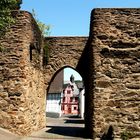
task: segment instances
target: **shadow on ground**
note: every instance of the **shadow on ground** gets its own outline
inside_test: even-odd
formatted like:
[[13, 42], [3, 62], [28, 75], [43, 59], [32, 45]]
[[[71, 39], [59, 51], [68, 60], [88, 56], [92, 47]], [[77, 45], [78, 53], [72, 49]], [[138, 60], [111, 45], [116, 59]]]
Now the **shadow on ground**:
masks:
[[65, 115], [64, 114], [64, 118], [66, 116], [68, 118], [81, 118], [77, 115], [67, 115], [69, 116]]
[[[63, 119], [60, 120], [63, 120], [63, 125], [62, 122], [59, 126], [59, 124], [49, 125], [46, 127], [49, 128], [46, 132], [48, 133], [60, 135], [68, 137], [86, 138], [85, 133], [84, 124], [84, 120], [80, 118], [77, 116], [63, 116]], [[56, 120], [57, 124], [59, 120]]]
[[48, 127], [52, 128], [51, 129], [45, 132], [57, 134], [65, 136], [76, 137], [84, 137], [84, 128], [78, 127], [72, 127], [58, 126], [46, 126]]
[[80, 124], [84, 124], [84, 120], [80, 120], [70, 119], [65, 119], [65, 123], [71, 123]]

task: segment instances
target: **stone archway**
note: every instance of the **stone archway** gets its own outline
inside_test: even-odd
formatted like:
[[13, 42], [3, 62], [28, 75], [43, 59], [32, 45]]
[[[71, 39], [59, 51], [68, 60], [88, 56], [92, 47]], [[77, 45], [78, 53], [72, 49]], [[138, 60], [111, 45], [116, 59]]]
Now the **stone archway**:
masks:
[[[67, 82], [67, 84], [70, 82], [70, 78], [71, 74], [73, 75], [74, 73], [74, 79], [76, 80], [73, 80], [77, 83], [76, 87], [76, 89], [78, 85], [79, 87], [78, 86], [79, 90], [83, 88], [84, 90], [84, 82], [82, 77], [77, 70], [69, 66], [66, 66], [61, 68], [57, 71], [56, 72], [51, 79], [52, 80], [48, 83], [50, 83], [47, 89], [46, 90], [47, 95], [49, 99], [55, 95], [58, 99], [58, 95], [60, 99], [62, 95], [61, 95], [64, 89], [63, 88], [64, 84], [66, 84], [65, 82]], [[61, 112], [60, 107], [59, 107], [59, 111], [57, 112]], [[56, 114], [56, 116], [60, 116], [60, 114]], [[56, 108], [59, 106], [57, 103]], [[49, 110], [51, 109], [49, 108], [48, 108]], [[54, 112], [56, 111], [55, 109]], [[69, 74], [69, 78], [68, 76]], [[48, 94], [49, 92], [49, 96]], [[59, 98], [58, 100], [60, 100]]]
[[44, 73], [46, 88], [48, 90], [51, 80], [54, 78], [58, 71], [64, 68], [69, 66], [70, 67], [77, 71], [82, 77], [84, 82], [85, 82], [85, 87], [87, 87], [85, 93], [86, 91], [85, 102], [85, 112], [85, 127], [87, 131], [86, 131], [88, 136], [92, 136], [93, 134], [93, 96], [93, 83], [92, 85], [93, 80], [92, 71], [93, 69], [91, 60], [92, 56], [92, 51], [90, 47], [88, 38], [86, 37], [48, 37], [50, 38], [46, 38], [46, 42], [44, 43], [48, 44], [49, 50], [49, 56], [50, 56], [48, 64], [44, 67]]
[[[85, 137], [84, 128], [85, 124], [84, 117], [84, 110], [85, 98], [84, 100], [85, 94], [85, 89], [84, 82], [82, 79], [81, 75], [77, 75], [79, 74], [76, 70], [69, 66], [65, 66], [58, 70], [53, 76], [51, 80], [50, 84], [48, 88], [48, 91], [46, 91], [47, 96], [46, 103], [46, 115], [47, 125], [45, 130], [47, 139], [52, 137], [51, 133], [52, 134], [53, 132], [53, 137], [55, 140], [55, 137], [59, 138], [63, 137], [64, 139], [69, 138], [75, 137], [76, 138], [80, 137], [81, 138]], [[70, 78], [72, 74], [74, 77], [74, 81], [70, 84]], [[74, 86], [71, 89], [69, 86], [69, 84]], [[66, 92], [71, 91], [68, 93]], [[60, 134], [59, 135], [59, 136], [56, 135]]]
[[[58, 99], [57, 101], [56, 98], [57, 97], [59, 96], [61, 99], [61, 94], [63, 89], [59, 89], [61, 88], [57, 86], [63, 86], [62, 83], [63, 82], [64, 85], [64, 81], [61, 81], [63, 80], [61, 79], [65, 77], [62, 77], [62, 71], [64, 71], [65, 68], [70, 68], [77, 72], [78, 73], [80, 73], [76, 70], [78, 69], [75, 69], [69, 66], [65, 66], [61, 68], [57, 71], [56, 72], [52, 77], [49, 85], [46, 92], [47, 96], [46, 100], [46, 105], [48, 105], [46, 108], [47, 109], [46, 112], [47, 117], [51, 117], [54, 118], [59, 117], [57, 118], [61, 117], [61, 115], [64, 116], [60, 113], [61, 111], [61, 104], [58, 104], [59, 98]], [[89, 118], [88, 117], [88, 121], [84, 121], [83, 126], [84, 124], [84, 127], [79, 124], [80, 126], [79, 128], [81, 129], [85, 128], [84, 130], [81, 130], [84, 131], [84, 133], [84, 138], [85, 136], [89, 138], [92, 136], [88, 134], [85, 134], [85, 132], [89, 132], [88, 128], [86, 128], [86, 122], [88, 126], [90, 122], [89, 123]], [[85, 97], [86, 95], [86, 102], [84, 99], [84, 103], [81, 104], [84, 105], [84, 109], [85, 107], [85, 102], [87, 107], [88, 102], [87, 97], [88, 97], [88, 93], [86, 92], [88, 91], [84, 85], [84, 90], [86, 91], [84, 94]], [[78, 127], [76, 130], [76, 124], [73, 128], [75, 131], [76, 132], [79, 134], [79, 133]], [[52, 130], [54, 126], [55, 130], [57, 130], [56, 133], [60, 131], [58, 129], [57, 131], [58, 124], [56, 128], [55, 127], [55, 123], [53, 127], [52, 125]], [[89, 105], [86, 109], [85, 114], [87, 118], [88, 115], [87, 108], [89, 108]], [[50, 103], [50, 98], [51, 100], [52, 98], [52, 97], [56, 99]], [[54, 103], [52, 107], [52, 102], [55, 102], [55, 110], [53, 110], [54, 106]], [[83, 136], [82, 136], [83, 132], [80, 133], [82, 134], [80, 135], [79, 136], [83, 137]], [[64, 136], [68, 133], [62, 133]], [[57, 119], [57, 123], [60, 124], [58, 123], [59, 119]], [[47, 120], [47, 126], [49, 122]], [[84, 82], [82, 79], [83, 83], [84, 84]], [[80, 75], [81, 77], [83, 76], [81, 75]], [[48, 101], [47, 98], [48, 98], [49, 98]], [[62, 119], [60, 118], [62, 121], [63, 117]], [[55, 121], [55, 119], [52, 120]], [[65, 126], [67, 126], [66, 123]], [[49, 102], [48, 104], [47, 103], [48, 102]], [[48, 120], [50, 120], [49, 118]], [[86, 85], [87, 87], [87, 84]], [[54, 96], [55, 94], [55, 97]], [[67, 128], [68, 130], [68, 127]]]

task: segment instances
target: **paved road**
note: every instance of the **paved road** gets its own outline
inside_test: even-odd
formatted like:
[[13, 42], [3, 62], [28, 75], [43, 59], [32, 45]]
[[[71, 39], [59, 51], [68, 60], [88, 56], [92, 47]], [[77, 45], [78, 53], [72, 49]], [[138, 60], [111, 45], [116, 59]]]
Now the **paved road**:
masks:
[[15, 135], [4, 129], [0, 128], [0, 140], [38, 140], [51, 139], [49, 140], [55, 139], [59, 140], [60, 139], [82, 139], [82, 138], [84, 135], [84, 123], [82, 119], [73, 117], [70, 117], [66, 116], [68, 117], [56, 118], [47, 118], [47, 127], [39, 131], [32, 134], [31, 136], [27, 137], [20, 137]]
[[15, 135], [10, 132], [9, 131], [2, 128], [0, 128], [0, 140], [20, 140], [22, 138], [20, 137]]
[[[84, 128], [84, 122], [83, 120], [79, 118], [70, 117], [66, 116], [68, 117], [56, 118], [47, 118], [47, 127], [39, 131], [32, 134], [31, 136], [27, 137], [22, 137], [16, 136], [8, 131], [1, 128], [0, 129], [0, 140], [47, 140], [54, 140], [52, 139], [63, 140], [61, 139], [68, 140], [72, 139], [75, 140], [91, 140], [89, 139], [83, 138], [85, 137]], [[130, 139], [133, 140], [140, 140], [140, 138], [133, 138], [135, 139]], [[113, 139], [116, 140], [121, 140], [119, 139]], [[101, 139], [97, 139], [95, 140], [99, 140]]]
[[66, 117], [58, 118], [51, 118], [47, 117], [47, 127], [39, 131], [33, 133], [31, 136], [27, 137], [20, 137], [13, 134], [6, 130], [2, 129], [0, 129], [0, 140], [46, 140], [44, 139], [50, 140], [55, 139], [59, 140], [66, 139], [85, 139], [84, 136], [84, 120], [81, 119], [77, 117], [71, 116], [64, 116]]
[[36, 137], [40, 138], [53, 139], [85, 139], [84, 136], [85, 138], [84, 129], [84, 120], [80, 118], [73, 116], [64, 116], [66, 117], [56, 118], [51, 118], [47, 117], [47, 127], [37, 132], [32, 134], [30, 137], [32, 138], [36, 138]]

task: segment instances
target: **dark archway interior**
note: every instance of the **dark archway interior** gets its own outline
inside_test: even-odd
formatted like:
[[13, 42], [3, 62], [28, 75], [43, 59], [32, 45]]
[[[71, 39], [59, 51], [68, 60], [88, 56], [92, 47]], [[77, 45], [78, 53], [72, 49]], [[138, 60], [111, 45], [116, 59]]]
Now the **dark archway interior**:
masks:
[[93, 46], [92, 48], [91, 43], [92, 41], [90, 37], [89, 37], [84, 50], [82, 54], [76, 69], [77, 69], [78, 72], [82, 75], [86, 89], [85, 87], [85, 132], [87, 137], [93, 138], [94, 136], [94, 129], [93, 131], [94, 125], [94, 75], [93, 77], [94, 73], [94, 64], [93, 60], [94, 62], [93, 53]]

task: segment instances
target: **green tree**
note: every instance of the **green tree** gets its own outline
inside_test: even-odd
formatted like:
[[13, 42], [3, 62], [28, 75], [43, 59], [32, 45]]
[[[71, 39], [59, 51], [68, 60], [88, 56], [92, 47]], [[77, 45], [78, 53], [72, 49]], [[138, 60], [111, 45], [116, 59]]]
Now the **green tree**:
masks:
[[50, 25], [46, 25], [46, 24], [38, 20], [37, 16], [34, 9], [32, 9], [32, 14], [36, 21], [43, 36], [45, 36], [45, 37], [50, 35]]
[[11, 11], [14, 10], [19, 10], [20, 8], [21, 3], [22, 5], [22, 0], [0, 0], [0, 34], [7, 30], [9, 27], [9, 26], [15, 22], [15, 20], [13, 16]]
[[20, 8], [20, 4], [22, 4], [22, 0], [0, 0], [0, 10], [6, 11], [9, 10], [19, 10]]
[[[46, 24], [40, 21], [39, 21], [37, 17], [34, 9], [32, 9], [32, 14], [37, 23], [38, 26], [43, 36], [45, 37], [50, 35], [50, 25], [46, 25]], [[43, 55], [43, 61], [44, 65], [48, 63], [49, 59], [49, 48], [48, 50], [49, 44], [44, 44], [43, 51], [44, 52]]]

